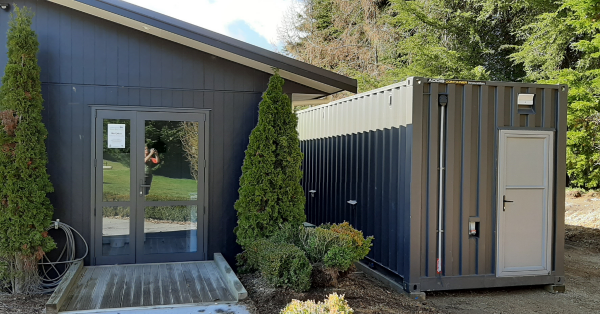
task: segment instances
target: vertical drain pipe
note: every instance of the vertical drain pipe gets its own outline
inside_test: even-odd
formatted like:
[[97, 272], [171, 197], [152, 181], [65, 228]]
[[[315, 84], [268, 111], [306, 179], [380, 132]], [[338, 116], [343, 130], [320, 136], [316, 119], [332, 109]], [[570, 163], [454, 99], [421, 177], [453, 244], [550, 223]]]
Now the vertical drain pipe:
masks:
[[444, 124], [446, 113], [446, 106], [448, 101], [448, 97], [445, 93], [438, 95], [438, 103], [440, 107], [440, 125], [439, 144], [440, 142], [439, 151], [439, 184], [438, 207], [438, 247], [436, 265], [436, 273], [441, 275], [442, 271], [442, 248], [443, 218], [443, 202], [444, 180], [444, 159], [445, 155], [444, 148], [444, 134], [445, 136]]

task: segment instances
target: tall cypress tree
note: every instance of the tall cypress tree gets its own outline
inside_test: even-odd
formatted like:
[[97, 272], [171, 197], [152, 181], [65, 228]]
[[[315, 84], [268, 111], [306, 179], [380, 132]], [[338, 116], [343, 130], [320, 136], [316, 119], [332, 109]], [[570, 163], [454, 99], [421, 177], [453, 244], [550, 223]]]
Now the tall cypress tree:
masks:
[[13, 292], [20, 293], [27, 292], [28, 276], [37, 276], [37, 266], [35, 261], [40, 259], [44, 253], [54, 248], [55, 244], [45, 231], [51, 222], [53, 208], [46, 194], [54, 192], [46, 170], [47, 158], [45, 142], [47, 131], [42, 121], [43, 98], [41, 93], [40, 68], [37, 63], [38, 43], [37, 36], [31, 28], [33, 13], [26, 8], [20, 9], [15, 6], [15, 11], [11, 16], [7, 38], [8, 60], [0, 89], [0, 116], [1, 120], [0, 141], [0, 256], [17, 274], [10, 275], [13, 282]]
[[299, 225], [306, 220], [304, 212], [305, 197], [300, 182], [302, 177], [301, 164], [303, 157], [300, 148], [297, 127], [297, 117], [292, 111], [291, 102], [288, 96], [282, 92], [284, 81], [276, 69], [274, 75], [270, 78], [268, 87], [259, 106], [259, 117], [257, 125], [251, 134], [242, 169], [242, 175], [240, 179], [239, 198], [235, 205], [238, 216], [238, 225], [235, 229], [238, 243], [243, 246], [259, 238], [271, 235], [281, 224], [288, 223]]

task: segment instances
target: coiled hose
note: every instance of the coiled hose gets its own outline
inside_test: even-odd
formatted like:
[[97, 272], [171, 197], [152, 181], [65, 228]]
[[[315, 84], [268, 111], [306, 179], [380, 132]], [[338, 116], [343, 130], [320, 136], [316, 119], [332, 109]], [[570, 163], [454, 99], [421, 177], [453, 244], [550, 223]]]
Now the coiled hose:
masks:
[[[54, 229], [60, 229], [65, 233], [66, 241], [62, 251], [56, 261], [51, 261], [44, 253], [44, 255], [38, 264], [40, 267], [40, 271], [41, 287], [39, 292], [44, 293], [49, 293], [54, 291], [61, 281], [62, 279], [74, 262], [81, 261], [86, 257], [89, 251], [89, 248], [87, 243], [81, 234], [73, 228], [57, 219], [45, 230], [47, 231]], [[81, 258], [76, 258], [74, 232], [79, 236], [85, 245], [85, 253]], [[64, 265], [64, 267], [56, 267], [59, 265]], [[58, 268], [64, 268], [61, 270]]]

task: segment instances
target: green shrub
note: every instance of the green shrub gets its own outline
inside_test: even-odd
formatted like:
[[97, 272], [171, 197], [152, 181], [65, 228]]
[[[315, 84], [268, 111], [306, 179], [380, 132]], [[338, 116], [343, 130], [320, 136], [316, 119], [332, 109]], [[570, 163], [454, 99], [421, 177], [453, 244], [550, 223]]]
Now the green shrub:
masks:
[[297, 116], [293, 113], [290, 99], [283, 91], [284, 81], [275, 69], [259, 105], [259, 112], [258, 123], [251, 133], [242, 168], [242, 175], [240, 179], [239, 197], [234, 206], [237, 212], [238, 224], [234, 231], [237, 237], [237, 242], [244, 247], [260, 238], [271, 236], [282, 224], [288, 223], [298, 226], [302, 224], [306, 218], [304, 212], [305, 196], [300, 181], [302, 177], [301, 165], [303, 156], [300, 150], [300, 145], [297, 129]]
[[356, 262], [354, 253], [349, 246], [345, 246], [341, 247], [337, 246], [334, 246], [326, 253], [323, 259], [323, 262], [325, 266], [336, 269], [340, 271], [346, 271]]
[[[197, 222], [197, 210], [191, 206], [185, 205], [177, 205], [173, 206], [150, 206], [145, 208], [145, 219], [151, 219], [176, 222]], [[130, 218], [130, 207], [115, 206], [113, 207], [103, 207], [103, 217]]]
[[311, 284], [310, 277], [312, 271], [312, 267], [304, 252], [292, 244], [284, 243], [276, 243], [266, 239], [260, 239], [247, 245], [245, 252], [238, 256], [238, 265], [243, 266], [240, 270], [244, 272], [255, 270], [260, 271], [261, 275], [271, 284], [275, 286], [288, 287], [298, 291], [305, 291], [309, 289]]
[[364, 258], [369, 252], [372, 245], [373, 237], [364, 238], [363, 233], [355, 229], [348, 223], [346, 222], [340, 224], [328, 224], [322, 225], [316, 228], [304, 228], [299, 231], [299, 237], [297, 245], [305, 252], [311, 263], [322, 263], [328, 267], [332, 267], [340, 271], [345, 271], [356, 262]]
[[324, 302], [320, 302], [316, 303], [314, 301], [310, 300], [303, 302], [298, 300], [294, 300], [284, 308], [281, 312], [281, 314], [350, 314], [355, 312], [349, 306], [343, 295], [339, 297], [336, 293], [332, 293]]
[[7, 60], [0, 91], [0, 155], [0, 257], [9, 263], [2, 271], [11, 284], [11, 293], [29, 293], [37, 288], [37, 262], [43, 255], [56, 247], [52, 238], [48, 236], [46, 229], [50, 224], [53, 213], [53, 207], [47, 195], [54, 191], [46, 169], [48, 160], [45, 142], [48, 133], [42, 121], [43, 102], [40, 75], [41, 70], [37, 61], [39, 46], [36, 33], [32, 29], [33, 13], [25, 7], [21, 9], [15, 6], [8, 25], [7, 40]]
[[331, 225], [329, 230], [336, 233], [340, 235], [350, 237], [351, 243], [348, 247], [352, 252], [354, 262], [358, 261], [366, 257], [370, 251], [374, 237], [370, 236], [365, 238], [362, 232], [358, 230], [353, 228], [348, 222], [343, 222], [345, 223]]
[[305, 229], [303, 225], [297, 226], [288, 223], [280, 226], [280, 229], [276, 230], [269, 238], [272, 242], [277, 243], [288, 243], [300, 247], [300, 236], [301, 232]]

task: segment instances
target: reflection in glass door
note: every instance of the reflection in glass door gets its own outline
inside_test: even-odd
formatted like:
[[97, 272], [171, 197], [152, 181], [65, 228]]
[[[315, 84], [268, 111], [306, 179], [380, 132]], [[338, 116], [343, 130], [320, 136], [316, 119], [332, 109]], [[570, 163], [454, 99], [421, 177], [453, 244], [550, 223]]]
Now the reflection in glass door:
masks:
[[205, 116], [201, 113], [180, 113], [115, 111], [99, 110], [96, 121], [96, 227], [99, 241], [96, 246], [96, 264], [164, 262], [204, 259], [203, 223], [204, 219], [205, 160], [204, 126]]
[[96, 248], [96, 262], [101, 264], [110, 263], [135, 263], [135, 235], [132, 231], [134, 230], [135, 209], [135, 198], [131, 196], [134, 189], [135, 172], [130, 171], [135, 168], [136, 152], [132, 140], [136, 127], [136, 116], [134, 112], [117, 112], [99, 111], [96, 120], [96, 140], [95, 173], [96, 203], [94, 213], [96, 217], [96, 229], [98, 233]]
[[138, 134], [138, 141], [144, 144], [141, 161], [138, 167], [139, 197], [138, 208], [143, 208], [143, 225], [138, 225], [138, 235], [144, 239], [138, 243], [137, 250], [138, 259], [147, 262], [167, 261], [182, 256], [196, 256], [197, 260], [203, 258], [203, 248], [198, 231], [203, 212], [199, 216], [199, 198], [204, 188], [204, 173], [204, 165], [200, 166], [200, 162], [204, 163], [204, 115], [152, 113], [140, 113], [139, 124], [143, 126], [143, 131]]

